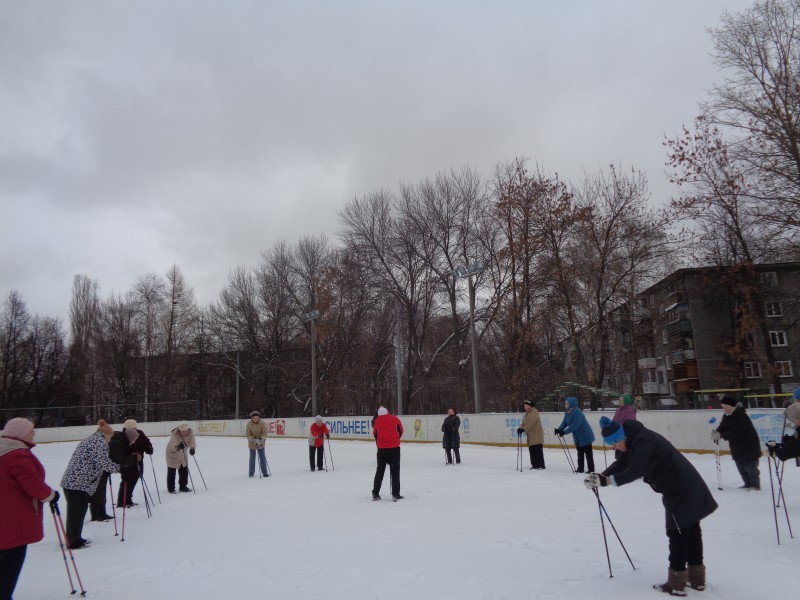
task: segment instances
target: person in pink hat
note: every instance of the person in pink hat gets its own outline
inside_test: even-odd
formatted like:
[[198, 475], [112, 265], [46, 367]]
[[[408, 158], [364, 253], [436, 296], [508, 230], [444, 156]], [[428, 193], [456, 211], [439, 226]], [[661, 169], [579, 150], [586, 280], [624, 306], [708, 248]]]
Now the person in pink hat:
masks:
[[7, 422], [0, 436], [0, 516], [0, 598], [12, 598], [25, 558], [28, 545], [43, 540], [43, 520], [44, 504], [58, 502], [59, 493], [46, 484], [44, 467], [31, 451], [34, 446], [34, 424], [23, 418], [14, 418]]

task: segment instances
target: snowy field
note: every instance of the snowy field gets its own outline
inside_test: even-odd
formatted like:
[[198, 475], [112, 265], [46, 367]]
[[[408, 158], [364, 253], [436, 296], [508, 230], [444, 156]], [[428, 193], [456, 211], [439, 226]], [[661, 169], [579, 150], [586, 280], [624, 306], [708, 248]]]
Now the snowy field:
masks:
[[[128, 600], [253, 598], [350, 600], [371, 599], [499, 600], [508, 599], [635, 600], [666, 597], [650, 587], [666, 579], [667, 547], [660, 496], [640, 481], [621, 488], [601, 488], [602, 500], [637, 568], [634, 572], [607, 524], [613, 578], [609, 578], [596, 498], [570, 470], [562, 450], [545, 450], [546, 471], [515, 471], [516, 448], [463, 446], [461, 466], [445, 467], [442, 447], [432, 444], [402, 445], [401, 492], [406, 498], [394, 504], [390, 499], [388, 468], [380, 502], [370, 500], [375, 463], [374, 444], [332, 440], [327, 472], [309, 472], [306, 440], [268, 439], [267, 454], [272, 478], [247, 478], [248, 451], [243, 439], [199, 437], [196, 457], [209, 489], [205, 490], [193, 460], [190, 465], [197, 494], [168, 495], [165, 488], [164, 438], [153, 438], [161, 504], [158, 499], [148, 520], [139, 485], [133, 499], [141, 504], [128, 511], [124, 543], [114, 536], [114, 523], [85, 523], [84, 532], [92, 546], [73, 553], [89, 598]], [[782, 546], [777, 546], [766, 458], [761, 460], [762, 492], [745, 492], [730, 456], [722, 457], [723, 490], [718, 492], [714, 455], [687, 455], [705, 478], [721, 508], [703, 522], [708, 584], [706, 592], [689, 591], [690, 598], [755, 600], [793, 596], [800, 583], [800, 539], [790, 539], [782, 509], [779, 518]], [[45, 540], [30, 547], [14, 599], [37, 600], [68, 597], [70, 591], [50, 511], [45, 514]], [[48, 484], [57, 486], [76, 443], [42, 444], [33, 450], [46, 467]], [[796, 534], [800, 537], [800, 471], [791, 460], [786, 467], [784, 490]], [[148, 485], [155, 498], [150, 461], [146, 459]], [[603, 452], [594, 452], [598, 468], [604, 465]]]

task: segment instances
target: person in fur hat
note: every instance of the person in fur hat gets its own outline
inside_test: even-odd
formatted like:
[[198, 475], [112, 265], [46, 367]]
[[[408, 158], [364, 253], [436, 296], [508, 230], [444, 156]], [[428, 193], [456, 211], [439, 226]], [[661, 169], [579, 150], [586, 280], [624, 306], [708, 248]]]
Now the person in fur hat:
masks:
[[189, 455], [194, 455], [196, 450], [195, 437], [192, 430], [187, 423], [183, 423], [171, 431], [171, 436], [166, 445], [167, 481], [168, 493], [175, 494], [175, 478], [177, 470], [179, 487], [178, 492], [189, 492], [193, 491], [188, 487], [188, 462], [187, 449]]
[[770, 440], [766, 445], [770, 456], [776, 457], [782, 461], [785, 461], [791, 458], [796, 458], [800, 457], [800, 420], [800, 386], [794, 390], [793, 397], [794, 401], [785, 409], [784, 416], [795, 428], [794, 436], [785, 435], [780, 444]]
[[34, 424], [25, 418], [13, 418], [7, 422], [0, 436], [0, 516], [0, 598], [12, 598], [26, 555], [28, 545], [43, 540], [43, 515], [45, 503], [57, 503], [60, 494], [45, 483], [45, 469], [31, 451], [34, 446]]
[[726, 396], [719, 401], [725, 413], [717, 429], [712, 432], [712, 440], [718, 444], [720, 439], [728, 441], [732, 457], [743, 480], [743, 489], [756, 491], [760, 490], [760, 483], [759, 460], [761, 456], [761, 442], [755, 428], [744, 407], [733, 398]]
[[665, 438], [636, 421], [628, 420], [621, 425], [604, 416], [600, 418], [601, 434], [605, 444], [622, 452], [623, 456], [601, 473], [591, 473], [583, 480], [586, 487], [590, 489], [609, 485], [622, 486], [641, 478], [656, 492], [661, 494], [664, 507], [666, 532], [669, 542], [669, 564], [667, 582], [652, 587], [674, 596], [686, 596], [686, 585], [697, 590], [704, 590], [706, 578], [705, 567], [703, 563], [703, 545], [700, 521], [715, 511], [718, 506], [704, 480], [690, 462]]
[[109, 457], [109, 443], [115, 431], [101, 418], [96, 432], [80, 442], [73, 453], [61, 480], [67, 507], [66, 526], [67, 543], [72, 550], [83, 547], [90, 542], [82, 537], [82, 530], [86, 513], [92, 496], [96, 491], [104, 471], [111, 473], [119, 473], [119, 466]]
[[265, 452], [265, 443], [268, 431], [265, 423], [261, 420], [259, 411], [252, 411], [250, 414], [250, 419], [247, 424], [245, 434], [248, 442], [249, 454], [249, 477], [254, 477], [255, 471], [255, 463], [256, 455], [258, 455], [259, 465], [260, 470], [263, 477], [269, 477], [269, 473], [267, 468]]

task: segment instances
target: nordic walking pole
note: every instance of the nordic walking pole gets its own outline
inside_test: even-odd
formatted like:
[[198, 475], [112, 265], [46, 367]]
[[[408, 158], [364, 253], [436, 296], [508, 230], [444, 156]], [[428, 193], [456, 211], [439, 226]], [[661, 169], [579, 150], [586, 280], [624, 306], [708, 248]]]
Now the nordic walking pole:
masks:
[[188, 454], [186, 449], [184, 446], [183, 450], [184, 456], [186, 463], [186, 467], [188, 476], [192, 486], [192, 490], [195, 495], [196, 491], [192, 476], [189, 467]]
[[779, 503], [782, 498], [783, 502], [783, 506], [785, 514], [790, 535], [790, 538], [794, 538], [788, 513], [788, 509], [786, 503], [785, 497], [783, 493], [782, 484], [782, 480], [778, 477], [779, 471], [779, 460], [777, 457], [773, 457], [775, 470], [776, 474], [776, 478], [778, 478], [778, 485], [779, 491], [778, 495]]
[[152, 503], [152, 495], [148, 501], [149, 490], [145, 480], [142, 473], [140, 473], [140, 478], [142, 485], [143, 493], [144, 497], [147, 516], [149, 519], [152, 515], [151, 505]]
[[332, 455], [331, 447], [330, 442], [330, 438], [329, 435], [326, 439], [328, 447], [328, 454], [330, 455], [331, 469], [333, 471], [335, 471], [335, 467]]
[[[712, 427], [712, 438], [716, 446], [714, 451], [715, 457], [715, 463], [717, 475], [718, 490], [722, 490], [721, 471], [721, 467], [719, 445], [719, 435], [715, 433], [716, 429]], [[716, 416], [709, 419], [708, 423], [712, 425], [716, 423]]]
[[150, 454], [151, 465], [155, 484], [156, 485], [158, 500], [160, 505], [161, 503], [160, 493], [158, 485], [157, 480], [157, 479], [154, 467], [153, 459], [152, 458], [152, 454]]
[[633, 569], [636, 570], [632, 560], [625, 547], [615, 527], [599, 497], [599, 492], [595, 486], [594, 491], [597, 497], [599, 505], [601, 509], [612, 528], [612, 529], [628, 559]]
[[517, 447], [517, 456], [516, 469], [520, 472], [522, 472], [522, 466], [521, 443], [521, 433], [518, 432], [517, 435], [518, 440]]
[[127, 482], [123, 482], [123, 488], [124, 492], [123, 503], [122, 526], [122, 531], [121, 542], [125, 542], [125, 526], [126, 518], [127, 496]]
[[607, 470], [608, 466], [607, 459], [607, 453], [606, 455], [607, 449], [607, 447], [604, 442], [603, 446], [604, 458], [605, 467]]
[[196, 456], [192, 455], [195, 461], [198, 471], [200, 475], [206, 491], [208, 491], [208, 489], [203, 477], [202, 472], [197, 461]]
[[272, 475], [268, 462], [267, 458], [266, 460], [266, 454], [264, 458], [267, 473], [267, 477], [271, 476]]
[[613, 575], [610, 560], [610, 555], [608, 547], [602, 507], [599, 496], [599, 493], [596, 486], [592, 487], [592, 489], [597, 499], [603, 537], [605, 550], [607, 556], [607, 560], [609, 571], [609, 577], [613, 579]]
[[562, 436], [557, 435], [558, 439], [568, 461], [568, 463], [574, 475], [577, 472], [571, 454], [565, 441]]
[[113, 500], [113, 488], [111, 478], [111, 474], [109, 474], [108, 482], [109, 486], [110, 496], [112, 500], [111, 505], [112, 503], [112, 512], [114, 524], [115, 533], [115, 537], [119, 536], [117, 526], [117, 522], [115, 510], [115, 504], [116, 504]]
[[[65, 542], [67, 541], [65, 528], [61, 517], [60, 510], [57, 503], [51, 503], [51, 509], [54, 513], [54, 520], [57, 516], [57, 531], [60, 527], [60, 537], [62, 535]], [[70, 558], [74, 572], [80, 588], [82, 597], [86, 596], [87, 592], [83, 586], [72, 551], [68, 543], [66, 547]], [[70, 583], [72, 586], [72, 580], [69, 576]], [[76, 593], [73, 588], [72, 594]], [[69, 567], [68, 569], [68, 576], [69, 574]]]
[[58, 508], [57, 503], [51, 501], [50, 506], [53, 517], [54, 523], [66, 570], [72, 595], [76, 594], [76, 590], [73, 582], [65, 549], [65, 538], [62, 540], [62, 534], [56, 519], [56, 514], [59, 509]]
[[780, 537], [777, 518], [777, 510], [775, 498], [775, 493], [773, 481], [772, 469], [772, 465], [768, 463], [769, 465], [768, 469], [770, 476], [770, 483], [772, 498], [772, 504], [775, 524], [776, 530], [777, 542], [780, 546]]

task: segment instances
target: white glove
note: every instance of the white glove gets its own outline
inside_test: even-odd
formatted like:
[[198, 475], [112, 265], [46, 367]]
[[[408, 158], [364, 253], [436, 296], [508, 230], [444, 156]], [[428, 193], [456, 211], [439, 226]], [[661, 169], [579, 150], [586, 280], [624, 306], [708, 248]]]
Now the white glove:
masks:
[[586, 488], [591, 490], [591, 489], [599, 487], [603, 487], [607, 485], [607, 478], [599, 474], [595, 473], [590, 473], [586, 475], [583, 481]]
[[716, 430], [712, 430], [712, 439], [715, 443], [719, 443], [721, 437], [720, 433]]

